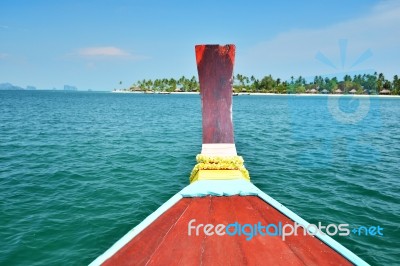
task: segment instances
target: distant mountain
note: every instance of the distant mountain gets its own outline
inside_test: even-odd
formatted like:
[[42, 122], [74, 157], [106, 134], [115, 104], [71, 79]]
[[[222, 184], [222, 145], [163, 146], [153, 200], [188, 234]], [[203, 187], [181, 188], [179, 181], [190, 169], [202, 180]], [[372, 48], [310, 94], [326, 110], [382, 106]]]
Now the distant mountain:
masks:
[[1, 83], [0, 86], [0, 90], [25, 90], [21, 87], [13, 85], [10, 83]]
[[77, 87], [68, 85], [64, 85], [64, 90], [73, 91], [77, 91]]
[[32, 86], [28, 86], [27, 85], [26, 90], [36, 90], [36, 87]]

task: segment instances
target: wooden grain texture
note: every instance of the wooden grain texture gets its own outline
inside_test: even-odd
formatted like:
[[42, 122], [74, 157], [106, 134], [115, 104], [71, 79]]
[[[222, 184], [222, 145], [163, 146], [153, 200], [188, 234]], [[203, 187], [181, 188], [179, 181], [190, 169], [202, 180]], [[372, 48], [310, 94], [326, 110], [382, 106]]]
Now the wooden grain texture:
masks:
[[199, 78], [202, 103], [202, 116], [203, 138], [203, 144], [210, 143], [234, 143], [234, 139], [232, 117], [232, 83], [235, 49], [235, 45], [196, 45], [195, 49], [197, 66]]
[[200, 198], [185, 198], [181, 200], [161, 216], [104, 263], [104, 265], [352, 265], [349, 261], [318, 239], [309, 235], [304, 236], [299, 230], [299, 236], [289, 236], [284, 242], [280, 236], [266, 236], [256, 235], [250, 240], [246, 240], [246, 235], [234, 236], [225, 235], [221, 236], [214, 235], [206, 236], [203, 232], [196, 236], [192, 230], [192, 236], [188, 236], [188, 224], [190, 220], [196, 219], [194, 225], [211, 223], [215, 225], [220, 224], [228, 224], [237, 222], [241, 224], [256, 224], [260, 222], [264, 225], [274, 223], [293, 224], [293, 221], [265, 202], [257, 196], [240, 196], [220, 197], [208, 196]]

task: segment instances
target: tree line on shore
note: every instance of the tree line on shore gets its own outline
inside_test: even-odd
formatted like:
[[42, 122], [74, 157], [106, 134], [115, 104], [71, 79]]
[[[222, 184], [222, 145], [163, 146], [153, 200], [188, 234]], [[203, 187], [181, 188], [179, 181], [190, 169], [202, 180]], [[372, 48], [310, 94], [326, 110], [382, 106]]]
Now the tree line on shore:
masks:
[[[360, 74], [352, 76], [346, 74], [341, 81], [336, 77], [329, 77], [315, 76], [312, 81], [307, 82], [304, 77], [300, 76], [296, 78], [292, 77], [289, 81], [282, 81], [280, 78], [274, 79], [271, 75], [265, 76], [261, 79], [258, 79], [253, 76], [249, 77], [239, 74], [233, 75], [233, 90], [237, 93], [241, 92], [256, 93], [274, 93], [285, 94], [308, 93], [316, 94], [320, 93], [325, 94], [370, 94], [374, 95], [379, 94], [396, 95], [400, 95], [400, 81], [397, 74], [392, 80], [386, 79], [383, 73], [379, 73], [375, 72], [374, 74]], [[188, 78], [184, 76], [178, 79], [170, 78], [159, 79], [151, 80], [152, 79], [138, 81], [125, 91], [144, 91], [167, 92], [194, 92], [199, 91], [199, 84], [195, 76]]]

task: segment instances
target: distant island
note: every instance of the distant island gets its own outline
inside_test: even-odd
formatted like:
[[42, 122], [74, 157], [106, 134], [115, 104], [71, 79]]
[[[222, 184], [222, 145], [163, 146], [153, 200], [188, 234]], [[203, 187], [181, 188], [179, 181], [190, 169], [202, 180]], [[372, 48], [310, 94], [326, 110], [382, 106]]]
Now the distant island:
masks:
[[[400, 95], [400, 81], [397, 74], [392, 80], [386, 79], [383, 73], [379, 73], [375, 72], [374, 74], [360, 74], [352, 76], [346, 74], [341, 81], [336, 77], [329, 77], [315, 76], [312, 82], [307, 82], [301, 75], [297, 78], [291, 77], [290, 81], [283, 81], [279, 78], [275, 79], [270, 75], [266, 76], [259, 80], [253, 76], [249, 77], [239, 74], [233, 76], [233, 93], [263, 93], [286, 94], [345, 94], [368, 95]], [[171, 92], [199, 92], [199, 84], [195, 76], [189, 79], [184, 76], [176, 80], [172, 78], [149, 80], [144, 79], [136, 82], [128, 88], [120, 89], [114, 89], [115, 92], [137, 92], [152, 93], [156, 92], [160, 93]]]
[[[374, 74], [360, 74], [352, 76], [346, 75], [340, 80], [336, 77], [329, 77], [315, 76], [312, 80], [307, 82], [305, 78], [301, 76], [295, 78], [292, 76], [290, 80], [283, 81], [279, 78], [275, 79], [270, 75], [266, 76], [259, 80], [253, 76], [248, 77], [244, 75], [238, 74], [232, 77], [234, 95], [243, 94], [332, 94], [375, 95], [400, 95], [400, 82], [398, 75], [394, 75], [393, 79], [387, 79], [384, 74], [375, 72]], [[140, 80], [136, 82], [127, 88], [113, 89], [113, 92], [157, 93], [163, 94], [178, 93], [199, 93], [199, 84], [195, 76], [188, 78], [183, 76], [178, 79], [171, 78]], [[38, 90], [33, 86], [28, 86], [25, 88], [8, 83], [0, 83], [0, 90]], [[63, 91], [78, 91], [77, 86], [68, 85], [64, 85]], [[122, 80], [118, 84], [122, 86]]]
[[32, 86], [28, 86], [25, 88], [23, 88], [19, 86], [14, 85], [10, 83], [1, 83], [0, 86], [0, 90], [36, 90], [36, 87]]
[[[29, 85], [25, 88], [11, 84], [12, 83], [0, 83], [0, 90], [36, 90], [38, 89], [34, 86], [31, 86]], [[78, 89], [76, 86], [64, 85], [64, 90], [67, 91], [77, 91]], [[56, 90], [56, 88], [51, 89], [54, 90]]]
[[24, 90], [24, 88], [17, 86], [14, 85], [10, 83], [1, 83], [0, 86], [0, 90]]
[[77, 91], [78, 90], [77, 87], [68, 85], [64, 85], [64, 90], [67, 91]]

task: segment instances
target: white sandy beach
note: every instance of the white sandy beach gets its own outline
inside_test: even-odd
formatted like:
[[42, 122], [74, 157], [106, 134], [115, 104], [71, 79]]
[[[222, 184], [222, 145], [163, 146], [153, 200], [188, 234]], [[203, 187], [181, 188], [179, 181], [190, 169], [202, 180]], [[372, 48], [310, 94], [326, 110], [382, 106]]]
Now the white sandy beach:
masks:
[[400, 98], [400, 95], [369, 95], [349, 94], [287, 94], [267, 93], [239, 93], [239, 95], [247, 95], [252, 96], [250, 95], [261, 96], [284, 96], [303, 97], [350, 97], [369, 98], [373, 97], [392, 98]]
[[[369, 95], [347, 94], [288, 94], [266, 93], [238, 93], [238, 96], [280, 96], [285, 97], [289, 96], [296, 97], [346, 97], [367, 98], [400, 98], [400, 95]], [[141, 94], [145, 94], [145, 92], [141, 91], [127, 91], [117, 90], [115, 91], [110, 91], [113, 93], [126, 93]], [[186, 95], [197, 95], [201, 93], [197, 92], [172, 92], [169, 94]], [[161, 94], [157, 92], [153, 93], [148, 93], [151, 94]]]

